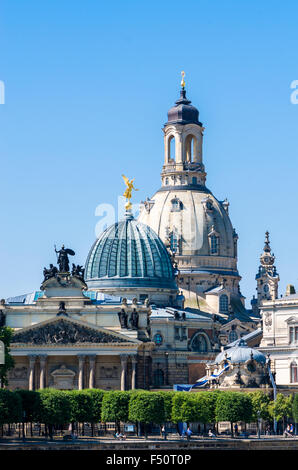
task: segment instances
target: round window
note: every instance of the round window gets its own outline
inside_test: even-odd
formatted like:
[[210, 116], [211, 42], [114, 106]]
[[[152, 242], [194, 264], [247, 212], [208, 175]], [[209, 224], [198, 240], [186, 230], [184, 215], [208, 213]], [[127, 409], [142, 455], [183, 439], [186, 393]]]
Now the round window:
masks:
[[158, 334], [155, 334], [153, 339], [156, 345], [161, 345], [163, 341], [163, 338], [161, 334], [157, 333]]

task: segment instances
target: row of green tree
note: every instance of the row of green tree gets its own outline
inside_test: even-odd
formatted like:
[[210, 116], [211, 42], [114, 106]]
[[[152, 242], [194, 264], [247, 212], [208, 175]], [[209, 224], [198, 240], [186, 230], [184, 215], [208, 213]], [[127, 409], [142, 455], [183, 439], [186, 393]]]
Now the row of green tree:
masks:
[[71, 422], [73, 427], [78, 423], [90, 423], [93, 431], [95, 423], [104, 422], [114, 422], [119, 430], [121, 422], [143, 423], [146, 429], [147, 424], [161, 425], [167, 422], [199, 422], [205, 424], [214, 424], [221, 421], [227, 421], [231, 423], [231, 430], [233, 434], [233, 423], [240, 422], [248, 423], [256, 421], [260, 418], [268, 422], [274, 419], [284, 421], [289, 418], [294, 418], [298, 422], [298, 393], [295, 397], [278, 394], [275, 401], [270, 400], [269, 396], [261, 391], [250, 393], [219, 391], [203, 391], [195, 393], [183, 392], [153, 392], [141, 390], [127, 391], [106, 391], [95, 389], [64, 391], [53, 389], [45, 389], [37, 391], [19, 390], [13, 392], [6, 389], [0, 389], [0, 425], [14, 423], [43, 423], [51, 437], [53, 429]]

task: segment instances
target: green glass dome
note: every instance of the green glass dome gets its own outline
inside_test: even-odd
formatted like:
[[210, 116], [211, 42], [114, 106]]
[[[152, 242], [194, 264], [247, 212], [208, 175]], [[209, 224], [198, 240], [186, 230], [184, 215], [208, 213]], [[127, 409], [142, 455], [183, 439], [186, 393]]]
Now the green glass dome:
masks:
[[137, 287], [144, 288], [161, 288], [177, 290], [174, 273], [170, 257], [164, 244], [155, 232], [148, 226], [135, 220], [131, 213], [127, 212], [123, 220], [110, 226], [101, 235], [95, 242], [92, 247], [87, 258], [85, 269], [85, 280], [90, 288], [133, 288]]

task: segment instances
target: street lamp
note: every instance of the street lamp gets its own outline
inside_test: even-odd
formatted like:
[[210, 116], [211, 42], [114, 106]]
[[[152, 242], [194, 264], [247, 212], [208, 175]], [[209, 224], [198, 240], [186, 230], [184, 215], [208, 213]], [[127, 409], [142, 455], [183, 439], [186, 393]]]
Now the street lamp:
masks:
[[261, 423], [260, 418], [260, 414], [261, 414], [260, 410], [257, 411], [258, 421], [258, 437], [260, 440], [260, 421]]

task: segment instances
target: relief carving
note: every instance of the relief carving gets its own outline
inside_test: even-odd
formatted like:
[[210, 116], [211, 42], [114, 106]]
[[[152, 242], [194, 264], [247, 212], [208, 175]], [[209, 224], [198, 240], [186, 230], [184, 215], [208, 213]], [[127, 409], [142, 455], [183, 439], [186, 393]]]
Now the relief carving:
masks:
[[86, 343], [124, 343], [129, 342], [129, 340], [123, 339], [108, 333], [101, 331], [96, 331], [78, 324], [74, 324], [63, 319], [39, 328], [33, 328], [29, 330], [16, 332], [12, 339], [12, 344], [17, 343], [27, 343], [39, 345], [46, 344], [63, 344]]

